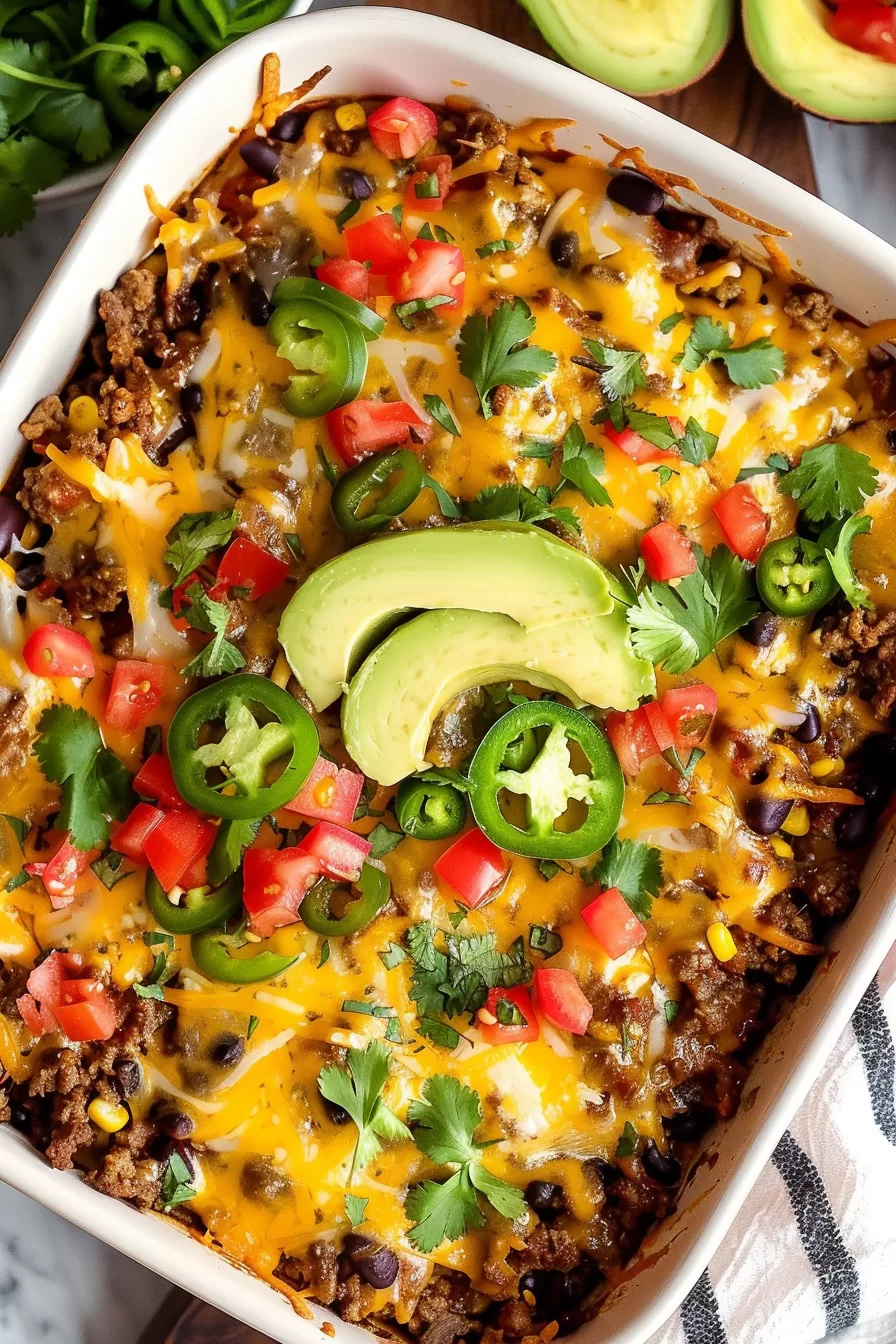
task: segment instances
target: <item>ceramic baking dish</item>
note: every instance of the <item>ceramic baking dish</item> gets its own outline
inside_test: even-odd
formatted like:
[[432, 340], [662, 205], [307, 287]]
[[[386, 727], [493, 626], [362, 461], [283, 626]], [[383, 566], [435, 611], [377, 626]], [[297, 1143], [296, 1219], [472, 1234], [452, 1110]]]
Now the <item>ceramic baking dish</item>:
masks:
[[[651, 163], [695, 179], [702, 191], [789, 230], [794, 237], [784, 244], [793, 265], [827, 288], [844, 308], [865, 321], [896, 315], [896, 250], [803, 191], [684, 126], [571, 70], [468, 28], [421, 14], [387, 9], [341, 9], [281, 22], [248, 37], [208, 62], [171, 97], [122, 160], [53, 274], [0, 370], [0, 475], [12, 466], [20, 445], [15, 427], [39, 397], [62, 384], [90, 326], [96, 294], [145, 253], [151, 223], [142, 188], [150, 182], [161, 200], [173, 199], [198, 179], [250, 114], [263, 54], [275, 49], [283, 62], [283, 87], [290, 87], [326, 63], [334, 67], [317, 94], [403, 93], [434, 102], [461, 91], [510, 121], [536, 116], [575, 118], [576, 124], [559, 135], [559, 144], [606, 158], [602, 133], [627, 146], [641, 145]], [[892, 833], [882, 837], [865, 870], [862, 897], [852, 916], [834, 931], [829, 958], [762, 1048], [737, 1117], [712, 1134], [673, 1217], [646, 1239], [635, 1271], [614, 1291], [604, 1311], [578, 1334], [582, 1344], [640, 1344], [671, 1315], [710, 1259], [896, 935], [896, 862]], [[6, 1125], [0, 1132], [0, 1178], [173, 1281], [285, 1344], [319, 1344], [319, 1322], [302, 1321], [279, 1295], [166, 1222], [82, 1186], [74, 1176], [56, 1172]], [[336, 1320], [337, 1340], [370, 1340], [368, 1332]], [[726, 232], [751, 242], [751, 229], [726, 221]], [[700, 197], [684, 192], [685, 203], [700, 205]]]

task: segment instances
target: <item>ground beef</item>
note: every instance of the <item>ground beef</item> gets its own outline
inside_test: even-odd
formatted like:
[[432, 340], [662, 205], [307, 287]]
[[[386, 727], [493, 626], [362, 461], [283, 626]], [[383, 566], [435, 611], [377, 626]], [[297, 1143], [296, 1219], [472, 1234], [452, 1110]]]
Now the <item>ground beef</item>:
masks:
[[[50, 525], [56, 525], [90, 498], [87, 491], [75, 483], [51, 461], [24, 470], [22, 487], [16, 496], [32, 518]], [[105, 461], [106, 447], [100, 442], [96, 431], [70, 435], [68, 451], [72, 456], [81, 456], [100, 465]]]
[[568, 1232], [539, 1223], [528, 1238], [525, 1247], [516, 1254], [520, 1269], [551, 1270], [565, 1271], [572, 1269], [580, 1261], [580, 1252], [578, 1247]]
[[27, 701], [22, 693], [5, 687], [0, 687], [0, 777], [5, 779], [26, 765], [30, 740], [29, 723], [30, 713]]
[[824, 629], [821, 638], [822, 651], [855, 678], [859, 693], [869, 700], [877, 717], [884, 723], [896, 707], [896, 610], [878, 613], [862, 609], [845, 613]]
[[73, 574], [61, 580], [61, 587], [65, 595], [65, 605], [73, 618], [94, 616], [115, 611], [126, 591], [126, 571], [124, 567], [113, 562], [113, 557], [104, 551], [98, 553], [90, 550], [82, 555], [75, 567]]
[[360, 143], [362, 132], [343, 131], [335, 124], [324, 132], [323, 141], [327, 150], [343, 157], [351, 157], [356, 154]]
[[312, 1243], [301, 1257], [283, 1256], [277, 1270], [278, 1276], [301, 1287], [309, 1289], [315, 1298], [327, 1306], [336, 1300], [338, 1289], [338, 1254], [336, 1246], [330, 1242], [319, 1241]]
[[795, 325], [809, 331], [825, 331], [835, 310], [834, 302], [827, 292], [815, 290], [794, 290], [783, 304], [783, 312], [791, 318]]
[[[737, 931], [738, 955], [728, 963], [730, 968], [743, 974], [750, 971], [769, 976], [778, 986], [787, 987], [794, 985], [800, 975], [805, 959], [749, 933]], [[779, 893], [762, 910], [763, 919], [792, 936], [807, 942], [814, 942], [814, 930], [811, 916], [805, 909], [801, 910], [788, 893]]]
[[744, 292], [743, 286], [735, 276], [727, 276], [717, 285], [707, 288], [701, 287], [691, 292], [697, 295], [713, 299], [720, 307], [725, 308], [740, 298]]
[[505, 1302], [499, 1310], [496, 1323], [497, 1327], [505, 1337], [517, 1339], [533, 1333], [532, 1312], [528, 1303], [522, 1299], [516, 1298]]
[[606, 333], [598, 319], [585, 311], [560, 289], [552, 286], [538, 291], [535, 296], [536, 301], [558, 313], [572, 330], [589, 337], [605, 337]]
[[375, 1299], [375, 1291], [363, 1282], [358, 1274], [353, 1274], [338, 1284], [337, 1293], [337, 1307], [343, 1320], [356, 1323], [365, 1319], [372, 1311]]
[[101, 413], [106, 424], [118, 432], [135, 432], [140, 439], [144, 449], [149, 449], [155, 437], [155, 414], [153, 402], [154, 383], [144, 360], [136, 355], [125, 375], [125, 385], [121, 386], [114, 377], [107, 378], [100, 387]]
[[803, 893], [814, 909], [825, 919], [840, 919], [850, 912], [860, 893], [855, 872], [848, 860], [835, 856], [817, 864], [811, 864], [801, 870], [798, 876], [798, 890]]
[[97, 1189], [114, 1197], [131, 1200], [142, 1208], [150, 1208], [159, 1200], [160, 1164], [144, 1154], [156, 1135], [156, 1126], [145, 1121], [132, 1124], [112, 1138], [109, 1149], [103, 1156], [99, 1168], [88, 1175], [88, 1182]]
[[698, 273], [700, 254], [708, 244], [715, 244], [719, 238], [718, 223], [713, 219], [667, 207], [653, 221], [653, 246], [661, 262], [661, 273], [664, 279], [675, 284], [681, 284], [696, 277]]
[[147, 269], [138, 268], [125, 273], [111, 290], [101, 291], [99, 303], [99, 314], [106, 327], [106, 344], [112, 368], [122, 370], [130, 367], [136, 355], [145, 353], [159, 335], [167, 342], [161, 317], [158, 313], [158, 293], [161, 281]]
[[505, 144], [508, 130], [506, 123], [484, 108], [474, 107], [464, 111], [452, 112], [450, 122], [445, 124], [451, 128], [445, 136], [446, 146], [453, 155], [455, 163], [461, 163], [499, 145]]
[[26, 440], [33, 442], [43, 439], [45, 441], [64, 430], [66, 423], [61, 400], [57, 395], [53, 394], [40, 400], [19, 427], [19, 431]]

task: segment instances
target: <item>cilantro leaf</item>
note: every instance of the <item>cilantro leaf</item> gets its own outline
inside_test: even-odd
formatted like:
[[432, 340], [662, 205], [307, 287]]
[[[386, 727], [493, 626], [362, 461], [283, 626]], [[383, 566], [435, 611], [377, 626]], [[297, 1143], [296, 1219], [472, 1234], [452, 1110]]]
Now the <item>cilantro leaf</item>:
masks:
[[615, 1158], [625, 1158], [633, 1156], [636, 1151], [640, 1141], [640, 1136], [631, 1121], [626, 1121], [615, 1150]]
[[326, 1099], [346, 1110], [358, 1129], [358, 1138], [352, 1160], [349, 1177], [350, 1185], [357, 1170], [367, 1165], [381, 1150], [380, 1138], [388, 1140], [410, 1138], [410, 1132], [387, 1106], [382, 1096], [388, 1077], [390, 1058], [388, 1048], [379, 1041], [374, 1039], [363, 1049], [349, 1049], [347, 1069], [331, 1065], [321, 1070], [318, 1080], [319, 1090]]
[[643, 353], [635, 350], [617, 350], [606, 346], [596, 340], [586, 339], [583, 343], [589, 354], [601, 368], [600, 382], [601, 390], [610, 401], [626, 400], [632, 396], [635, 389], [647, 387]]
[[528, 305], [519, 296], [510, 300], [502, 298], [488, 318], [480, 311], [468, 315], [461, 328], [458, 354], [461, 372], [472, 381], [477, 391], [483, 416], [487, 419], [493, 414], [490, 393], [501, 384], [521, 388], [536, 387], [556, 366], [556, 357], [542, 347], [525, 344], [535, 331], [535, 320]]
[[163, 1207], [166, 1212], [172, 1208], [193, 1198], [196, 1192], [192, 1185], [193, 1177], [192, 1171], [178, 1151], [173, 1149], [168, 1158], [161, 1186], [160, 1195]]
[[108, 890], [113, 889], [117, 883], [133, 873], [133, 869], [121, 871], [124, 855], [113, 850], [109, 850], [93, 861], [90, 866], [94, 873]]
[[522, 458], [532, 458], [551, 462], [556, 446], [553, 441], [548, 440], [530, 439], [519, 448], [518, 455]]
[[48, 187], [60, 179], [68, 169], [68, 158], [60, 149], [35, 135], [23, 134], [9, 137], [0, 143], [0, 181], [20, 185], [35, 193]]
[[678, 450], [679, 440], [672, 428], [669, 419], [634, 407], [625, 407], [625, 421], [632, 430], [662, 451]]
[[603, 451], [587, 442], [580, 426], [574, 422], [567, 431], [562, 441], [562, 459], [560, 467], [561, 476], [577, 488], [589, 503], [596, 506], [612, 505], [612, 499], [598, 478], [605, 473], [605, 461]]
[[678, 311], [670, 314], [659, 322], [659, 330], [664, 334], [668, 334], [684, 319], [685, 315], [683, 311]]
[[522, 1216], [527, 1208], [521, 1192], [483, 1168], [479, 1155], [485, 1144], [475, 1140], [475, 1131], [483, 1120], [479, 1094], [453, 1077], [437, 1075], [427, 1080], [423, 1087], [422, 1099], [411, 1103], [408, 1112], [415, 1143], [422, 1152], [438, 1165], [455, 1164], [460, 1168], [442, 1183], [426, 1181], [412, 1191], [406, 1202], [406, 1212], [415, 1224], [407, 1234], [413, 1245], [426, 1254], [445, 1242], [456, 1240], [469, 1229], [482, 1227], [485, 1220], [476, 1194], [476, 1190], [503, 1216], [513, 1220]]
[[686, 423], [684, 437], [679, 441], [678, 450], [683, 460], [693, 465], [700, 465], [712, 458], [718, 445], [718, 437], [705, 429], [691, 416]]
[[208, 879], [214, 888], [219, 886], [238, 869], [245, 849], [251, 845], [257, 836], [261, 824], [260, 820], [223, 820], [218, 829], [208, 860]]
[[26, 121], [27, 128], [46, 141], [81, 158], [86, 162], [93, 163], [106, 156], [112, 148], [112, 139], [103, 103], [83, 92], [51, 89], [47, 91]]
[[730, 380], [741, 388], [754, 389], [773, 383], [784, 375], [784, 352], [766, 337], [761, 337], [741, 347], [734, 347], [732, 338], [724, 326], [704, 315], [699, 315], [686, 341], [680, 357], [676, 357], [682, 369], [691, 372], [696, 371], [707, 361], [721, 360], [725, 365]]
[[108, 818], [124, 819], [134, 800], [130, 774], [118, 758], [104, 746], [96, 721], [83, 709], [74, 709], [67, 705], [54, 705], [44, 711], [37, 725], [38, 735], [33, 751], [46, 778], [62, 787], [58, 829], [70, 831], [72, 845], [80, 850], [104, 849], [109, 839]]
[[401, 843], [405, 837], [404, 833], [400, 831], [394, 831], [381, 822], [372, 829], [367, 838], [371, 845], [371, 849], [369, 853], [370, 858], [378, 859], [389, 853]]
[[697, 572], [680, 580], [677, 586], [652, 581], [638, 593], [636, 600], [627, 610], [627, 619], [632, 631], [632, 644], [636, 653], [675, 675], [687, 671], [708, 656], [721, 640], [746, 624], [759, 609], [753, 593], [752, 580], [746, 564], [723, 545], [717, 546], [708, 558], [696, 544]]
[[563, 946], [563, 939], [558, 933], [546, 926], [530, 924], [529, 944], [532, 949], [541, 952], [547, 959], [560, 951]]
[[364, 1221], [369, 1198], [362, 1197], [349, 1193], [345, 1193], [344, 1200], [346, 1214], [352, 1227], [357, 1227]]
[[448, 1024], [434, 1018], [424, 1016], [419, 1019], [417, 1030], [419, 1035], [433, 1044], [451, 1051], [457, 1047], [461, 1039], [461, 1033]]
[[633, 840], [614, 837], [604, 849], [597, 867], [597, 879], [604, 890], [615, 887], [619, 890], [636, 916], [644, 923], [650, 918], [653, 898], [658, 894], [662, 881], [662, 873], [660, 853], [658, 849]]
[[213, 677], [232, 673], [245, 665], [245, 658], [239, 649], [225, 637], [230, 617], [230, 611], [227, 605], [212, 599], [198, 581], [187, 587], [181, 613], [192, 627], [204, 633], [212, 634], [214, 638], [182, 669], [182, 676]]
[[165, 563], [175, 570], [174, 586], [181, 584], [204, 563], [208, 555], [227, 544], [239, 521], [239, 513], [235, 510], [230, 511], [189, 513], [180, 518], [167, 535], [167, 546], [163, 558]]
[[461, 432], [454, 417], [442, 397], [434, 394], [425, 394], [423, 398], [425, 409], [435, 419], [439, 425], [449, 433], [457, 437]]
[[31, 192], [25, 187], [0, 180], [0, 236], [10, 236], [18, 231], [34, 217], [34, 205]]
[[476, 251], [479, 258], [484, 259], [495, 253], [513, 250], [517, 249], [517, 244], [506, 238], [500, 238], [488, 242], [480, 247], [477, 247]]
[[778, 491], [795, 499], [802, 513], [809, 521], [820, 522], [828, 518], [838, 519], [863, 509], [866, 498], [874, 494], [877, 487], [878, 472], [868, 456], [840, 443], [822, 444], [804, 452], [799, 465], [779, 478]]
[[547, 487], [540, 487], [534, 492], [519, 484], [509, 483], [503, 485], [483, 487], [473, 499], [464, 503], [464, 513], [467, 518], [474, 521], [488, 520], [521, 521], [536, 524], [549, 521], [557, 522], [577, 533], [581, 533], [581, 523], [571, 509], [551, 504], [551, 493]]
[[424, 485], [431, 489], [435, 495], [440, 510], [443, 516], [458, 519], [463, 516], [462, 509], [453, 498], [436, 479], [424, 473], [423, 480]]
[[856, 514], [846, 520], [840, 529], [833, 551], [829, 549], [825, 551], [836, 579], [851, 606], [855, 609], [870, 609], [872, 604], [865, 587], [856, 576], [851, 559], [852, 544], [856, 536], [871, 531], [872, 519], [866, 514]]
[[[451, 1017], [476, 1011], [485, 1001], [490, 988], [509, 988], [529, 981], [532, 968], [521, 950], [504, 953], [498, 951], [496, 933], [463, 935], [456, 932], [442, 934], [431, 922], [410, 926], [406, 935], [407, 946], [413, 965], [410, 996], [416, 1004], [419, 1016], [428, 1018]], [[444, 951], [436, 945], [436, 938], [444, 939]]]

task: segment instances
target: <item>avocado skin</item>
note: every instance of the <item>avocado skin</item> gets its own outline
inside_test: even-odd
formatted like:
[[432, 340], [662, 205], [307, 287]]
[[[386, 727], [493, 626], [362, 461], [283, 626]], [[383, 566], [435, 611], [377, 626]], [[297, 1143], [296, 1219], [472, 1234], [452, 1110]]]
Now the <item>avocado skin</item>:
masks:
[[569, 65], [621, 91], [641, 97], [675, 93], [700, 79], [718, 62], [732, 36], [734, 21], [734, 0], [652, 0], [646, 11], [641, 0], [519, 0], [546, 40]]
[[896, 66], [843, 44], [828, 32], [825, 21], [829, 13], [822, 0], [742, 0], [743, 24], [747, 46], [754, 63], [767, 82], [783, 96], [809, 112], [828, 119], [855, 123], [896, 121]]
[[434, 719], [449, 701], [468, 688], [509, 680], [522, 681], [563, 694], [577, 707], [587, 703], [622, 709], [634, 709], [641, 697], [655, 694], [653, 666], [632, 654], [624, 607], [618, 604], [604, 616], [557, 623], [528, 632], [506, 615], [468, 610], [437, 610], [424, 613], [393, 632], [366, 660], [352, 681], [342, 705], [342, 729], [346, 747], [358, 767], [382, 785], [390, 785], [424, 767], [427, 744]]
[[618, 596], [616, 581], [598, 562], [543, 530], [527, 524], [479, 523], [388, 534], [345, 552], [316, 569], [294, 595], [281, 618], [279, 638], [291, 667], [317, 710], [323, 710], [341, 695], [347, 682], [366, 655], [409, 610], [459, 608], [502, 612], [527, 630], [610, 613]]

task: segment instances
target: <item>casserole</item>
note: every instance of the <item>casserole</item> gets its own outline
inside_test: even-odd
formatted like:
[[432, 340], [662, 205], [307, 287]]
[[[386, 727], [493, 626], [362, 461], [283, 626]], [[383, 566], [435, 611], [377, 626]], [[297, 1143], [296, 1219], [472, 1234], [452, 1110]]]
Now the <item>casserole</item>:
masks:
[[[751, 1082], [751, 1104], [719, 1140], [718, 1160], [703, 1161], [676, 1218], [659, 1231], [640, 1273], [617, 1291], [609, 1309], [586, 1329], [593, 1339], [639, 1340], [661, 1323], [711, 1254], [762, 1160], [768, 1155], [792, 1107], [811, 1082], [812, 1070], [839, 1031], [892, 934], [894, 914], [888, 899], [885, 855], [879, 852], [866, 868], [864, 897], [854, 917], [833, 940], [839, 954], [767, 1045]], [[65, 378], [68, 357], [84, 334], [74, 317], [63, 331], [64, 315], [87, 311], [93, 292], [142, 254], [131, 242], [144, 221], [141, 187], [149, 179], [162, 199], [175, 197], [184, 181], [195, 177], [224, 140], [210, 126], [215, 96], [222, 99], [222, 120], [239, 122], [253, 95], [258, 58], [269, 45], [282, 52], [287, 82], [301, 78], [317, 54], [322, 65], [345, 19], [322, 15], [299, 27], [280, 24], [264, 43], [252, 38], [239, 49], [239, 63], [227, 52], [209, 68], [220, 73], [194, 93], [192, 83], [166, 108], [141, 149], [122, 163], [94, 221], [114, 219], [115, 241], [88, 230], [73, 244], [50, 293], [29, 320], [3, 371], [10, 424], [25, 416], [41, 391]], [[776, 180], [678, 128], [666, 131], [663, 119], [602, 90], [606, 108], [590, 112], [595, 87], [576, 79], [573, 94], [561, 94], [557, 72], [537, 59], [513, 52], [520, 74], [486, 83], [485, 58], [463, 56], [464, 30], [413, 16], [379, 13], [360, 17], [347, 40], [340, 35], [340, 66], [322, 91], [383, 86], [433, 98], [445, 92], [381, 74], [372, 50], [403, 48], [410, 66], [425, 69], [427, 51], [451, 52], [451, 78], [464, 81], [472, 93], [510, 119], [546, 104], [577, 116], [579, 123], [569, 134], [570, 147], [594, 146], [600, 129], [621, 140], [644, 141], [649, 157], [669, 168], [698, 176], [704, 189], [762, 216]], [[10, 1150], [9, 1180], [93, 1229], [93, 1219], [108, 1228], [107, 1237], [173, 1278], [282, 1340], [303, 1338], [306, 1328], [259, 1285], [238, 1278], [223, 1264], [206, 1265], [204, 1250], [159, 1227], [157, 1255], [150, 1250], [156, 1234], [148, 1223], [126, 1234], [132, 1210], [98, 1204], [94, 1195], [47, 1173], [35, 1155], [21, 1153], [7, 1132], [2, 1151]], [[846, 236], [848, 256], [840, 264], [844, 303], [865, 320], [885, 315], [890, 250], [793, 189], [777, 184], [777, 222], [801, 231], [801, 266], [823, 279], [835, 238]], [[169, 148], [174, 113], [193, 122], [201, 103], [203, 115], [200, 143], [173, 166]], [[49, 323], [54, 325], [54, 363], [37, 357]], [[802, 212], [819, 209], [816, 229], [803, 227]], [[691, 162], [678, 143], [679, 137], [702, 155]], [[494, 50], [496, 67], [504, 47], [482, 40], [482, 51]], [[778, 1068], [775, 1088], [764, 1080]], [[807, 1029], [812, 1017], [825, 1028]], [[749, 1163], [740, 1155], [752, 1143]], [[645, 1308], [645, 1289], [654, 1295]]]

